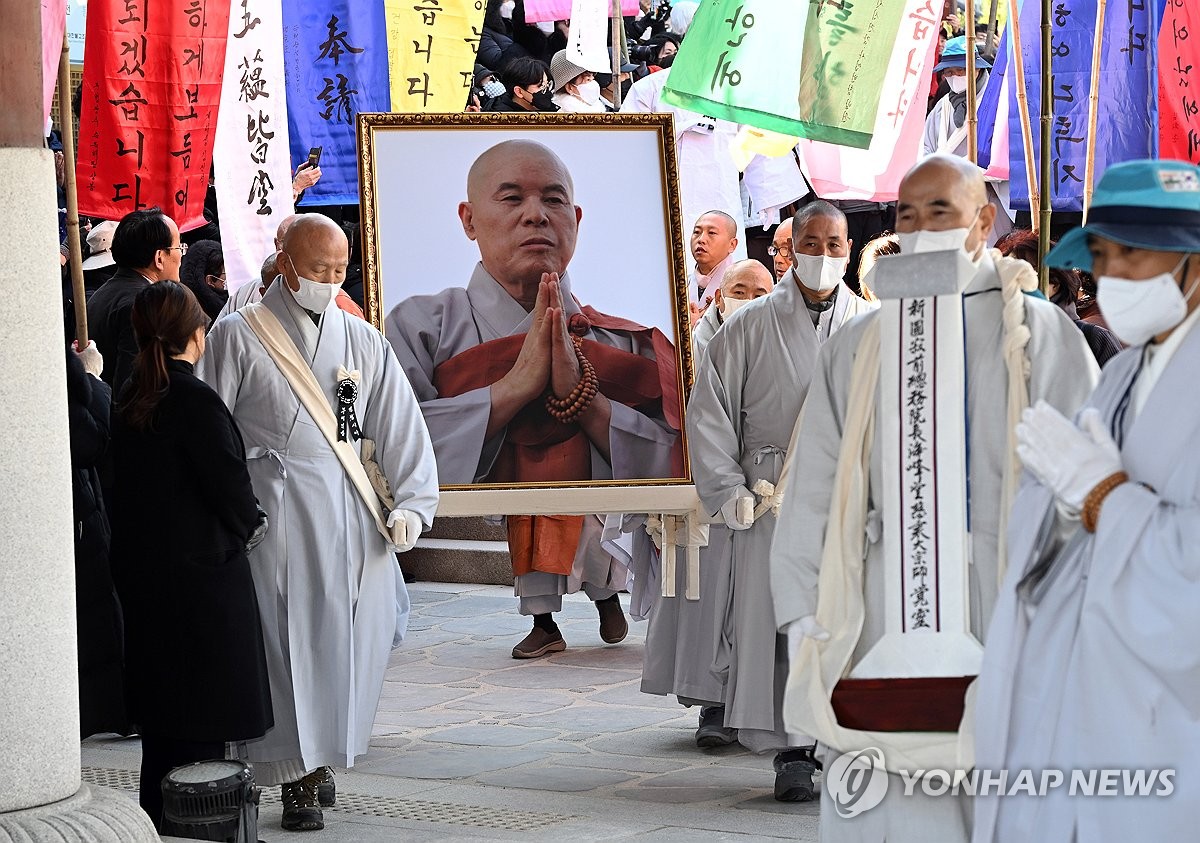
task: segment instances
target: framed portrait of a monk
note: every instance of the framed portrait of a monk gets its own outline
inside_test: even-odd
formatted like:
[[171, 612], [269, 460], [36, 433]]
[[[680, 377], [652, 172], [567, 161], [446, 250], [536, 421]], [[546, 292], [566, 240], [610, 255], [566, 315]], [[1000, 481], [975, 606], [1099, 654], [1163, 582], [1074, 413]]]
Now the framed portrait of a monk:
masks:
[[681, 230], [673, 127], [667, 115], [490, 114], [359, 114], [359, 135], [365, 298], [368, 317], [388, 338], [416, 394], [432, 439], [442, 489], [567, 489], [690, 484], [684, 418], [692, 370], [683, 248], [672, 233]]

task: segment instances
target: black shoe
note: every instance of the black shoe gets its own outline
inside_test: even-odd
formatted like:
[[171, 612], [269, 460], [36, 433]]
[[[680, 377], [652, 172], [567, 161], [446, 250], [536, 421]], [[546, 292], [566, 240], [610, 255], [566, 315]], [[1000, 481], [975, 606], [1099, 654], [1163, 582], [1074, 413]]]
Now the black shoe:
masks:
[[710, 706], [700, 708], [699, 727], [696, 732], [696, 742], [698, 747], [705, 748], [712, 748], [729, 745], [737, 741], [737, 730], [724, 725], [725, 708], [721, 706]]
[[335, 806], [336, 802], [336, 787], [333, 770], [327, 766], [318, 771], [321, 775], [317, 785], [317, 796], [320, 808], [327, 808]]
[[566, 649], [566, 645], [560, 631], [556, 628], [551, 632], [539, 626], [535, 626], [532, 630], [512, 651], [512, 658], [517, 659], [527, 659], [536, 658], [554, 652], [559, 652]]
[[611, 597], [597, 602], [596, 604], [600, 619], [599, 633], [604, 643], [615, 644], [624, 640], [628, 632], [628, 624], [619, 600], [619, 595], [615, 594]]
[[317, 792], [318, 782], [323, 775], [323, 770], [318, 770], [295, 782], [282, 784], [282, 801], [284, 807], [281, 826], [286, 831], [315, 831], [324, 829], [323, 815], [318, 801]]
[[776, 754], [773, 764], [776, 775], [774, 787], [774, 800], [782, 802], [806, 802], [814, 800], [815, 790], [813, 775], [818, 769], [811, 746], [797, 750], [790, 750]]

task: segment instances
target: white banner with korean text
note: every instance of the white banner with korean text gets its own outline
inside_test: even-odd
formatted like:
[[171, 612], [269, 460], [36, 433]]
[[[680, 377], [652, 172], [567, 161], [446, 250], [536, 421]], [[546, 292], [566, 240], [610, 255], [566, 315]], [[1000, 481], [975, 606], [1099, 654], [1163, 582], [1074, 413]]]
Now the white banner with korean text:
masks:
[[216, 190], [220, 209], [220, 227], [228, 288], [231, 292], [243, 284], [258, 281], [262, 263], [274, 248], [273, 239], [279, 222], [294, 212], [284, 71], [281, 3], [277, 0], [234, 0], [230, 12], [230, 25], [214, 157]]

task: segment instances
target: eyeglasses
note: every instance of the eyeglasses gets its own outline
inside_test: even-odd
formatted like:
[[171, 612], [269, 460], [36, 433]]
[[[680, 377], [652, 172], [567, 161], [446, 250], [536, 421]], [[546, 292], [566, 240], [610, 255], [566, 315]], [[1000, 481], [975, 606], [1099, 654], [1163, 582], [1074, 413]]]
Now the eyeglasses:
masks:
[[168, 251], [175, 250], [179, 250], [181, 257], [187, 253], [188, 249], [188, 244], [182, 243], [178, 246], [174, 246], [164, 247], [163, 251], [164, 250]]
[[778, 247], [772, 245], [768, 247], [767, 252], [769, 256], [773, 257], [780, 255], [786, 258], [792, 257], [793, 251], [791, 247], [786, 245]]

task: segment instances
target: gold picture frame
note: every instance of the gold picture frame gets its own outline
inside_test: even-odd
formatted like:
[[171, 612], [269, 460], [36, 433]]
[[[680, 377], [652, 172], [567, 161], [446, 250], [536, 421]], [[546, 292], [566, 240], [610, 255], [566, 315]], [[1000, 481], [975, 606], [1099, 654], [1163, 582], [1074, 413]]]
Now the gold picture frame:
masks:
[[[448, 209], [466, 199], [466, 172], [479, 150], [513, 138], [535, 139], [562, 156], [576, 184], [576, 204], [590, 212], [580, 227], [580, 245], [571, 261], [573, 280], [590, 222], [591, 279], [603, 276], [607, 283], [629, 282], [616, 315], [662, 331], [674, 347], [680, 423], [677, 442], [682, 455], [678, 476], [524, 482], [443, 482], [443, 490], [565, 489], [691, 484], [684, 414], [694, 375], [679, 190], [679, 178], [672, 116], [665, 114], [462, 113], [438, 114], [359, 113], [358, 128], [365, 309], [368, 320], [387, 335], [387, 315], [405, 299], [467, 284], [461, 265], [473, 248], [455, 214], [452, 226], [447, 226]], [[651, 277], [662, 271], [668, 277], [660, 298], [653, 295], [626, 250], [626, 231], [640, 230], [649, 238], [661, 231], [661, 244], [640, 249]], [[644, 174], [657, 169], [657, 179], [643, 178], [628, 194], [622, 193], [620, 168]], [[584, 290], [572, 288], [582, 303], [591, 304], [594, 292], [613, 298], [619, 292], [595, 283]], [[635, 149], [637, 157], [648, 157], [652, 145], [655, 161], [632, 162], [622, 154]], [[641, 319], [623, 309], [627, 305], [641, 307], [654, 317]], [[455, 263], [442, 280], [436, 277], [444, 264]], [[581, 156], [595, 164], [578, 167]], [[597, 301], [597, 311], [614, 312]], [[605, 173], [619, 175], [601, 184]], [[602, 233], [603, 245], [596, 241], [596, 230]], [[453, 173], [457, 187], [447, 183]]]

